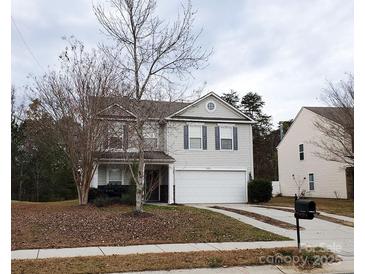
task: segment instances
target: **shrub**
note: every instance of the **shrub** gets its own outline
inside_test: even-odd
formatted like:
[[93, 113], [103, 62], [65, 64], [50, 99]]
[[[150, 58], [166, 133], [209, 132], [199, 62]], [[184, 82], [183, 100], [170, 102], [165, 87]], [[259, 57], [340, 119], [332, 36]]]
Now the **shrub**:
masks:
[[267, 202], [272, 198], [272, 184], [270, 181], [262, 180], [253, 180], [248, 183], [248, 200], [250, 203], [254, 203]]
[[112, 197], [104, 196], [100, 195], [93, 200], [93, 204], [98, 207], [103, 207], [108, 206], [114, 204], [119, 204], [121, 203], [121, 199], [118, 197]]
[[132, 205], [135, 204], [136, 200], [136, 189], [135, 185], [129, 185], [127, 190], [126, 192], [122, 194], [121, 199], [121, 203], [126, 204]]
[[93, 200], [97, 198], [100, 194], [98, 190], [99, 189], [94, 188], [90, 188], [89, 190], [88, 201], [89, 203], [93, 202]]
[[[136, 203], [136, 183], [131, 175], [128, 188], [126, 192], [122, 194], [121, 201], [126, 204], [132, 205]], [[131, 170], [135, 176], [136, 177], [138, 173], [138, 162], [134, 162], [133, 161]]]

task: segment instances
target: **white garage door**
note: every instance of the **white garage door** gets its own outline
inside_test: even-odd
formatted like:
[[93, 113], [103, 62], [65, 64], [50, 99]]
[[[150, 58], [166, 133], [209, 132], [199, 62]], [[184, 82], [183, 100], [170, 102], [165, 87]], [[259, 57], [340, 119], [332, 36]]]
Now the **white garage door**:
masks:
[[185, 170], [183, 171], [176, 171], [175, 176], [175, 199], [176, 203], [239, 203], [246, 202], [246, 175], [245, 171], [190, 171]]

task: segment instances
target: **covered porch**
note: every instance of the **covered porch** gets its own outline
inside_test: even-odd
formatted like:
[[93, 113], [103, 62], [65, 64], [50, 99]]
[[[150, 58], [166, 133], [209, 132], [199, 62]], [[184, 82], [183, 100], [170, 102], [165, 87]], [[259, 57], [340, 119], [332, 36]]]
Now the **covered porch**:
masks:
[[[121, 197], [130, 190], [135, 187], [131, 173], [130, 164], [135, 162], [131, 156], [136, 156], [134, 155], [129, 155], [125, 158], [125, 153], [109, 152], [103, 154], [100, 158], [99, 163], [91, 183], [91, 188], [96, 189], [100, 192], [112, 197]], [[173, 203], [173, 184], [174, 180], [173, 171], [173, 164], [175, 160], [171, 157], [163, 152], [157, 151], [145, 152], [145, 202], [156, 202]]]

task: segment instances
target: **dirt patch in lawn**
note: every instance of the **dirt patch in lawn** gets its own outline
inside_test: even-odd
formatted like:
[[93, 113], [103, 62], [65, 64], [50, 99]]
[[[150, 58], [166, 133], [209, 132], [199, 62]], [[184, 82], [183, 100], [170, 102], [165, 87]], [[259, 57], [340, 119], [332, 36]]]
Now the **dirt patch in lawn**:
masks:
[[[243, 210], [217, 206], [212, 206], [212, 208], [219, 209], [232, 212], [249, 217], [262, 222], [275, 226], [286, 229], [292, 230], [296, 230], [296, 225], [295, 225], [285, 222], [260, 214], [251, 212]], [[301, 230], [304, 230], [304, 227], [300, 227]]]
[[12, 260], [12, 273], [43, 274], [50, 273], [54, 274], [73, 273], [100, 273], [123, 272], [136, 271], [159, 270], [184, 269], [189, 268], [206, 268], [240, 266], [268, 264], [265, 258], [275, 258], [276, 264], [291, 264], [295, 256], [299, 259], [296, 265], [301, 269], [311, 269], [317, 267], [321, 267], [321, 260], [316, 259], [317, 257], [327, 262], [335, 262], [339, 260], [333, 253], [320, 249], [316, 249], [312, 251], [306, 251], [299, 255], [296, 248], [278, 248], [272, 249], [235, 250], [231, 251], [206, 251], [194, 252], [172, 253], [129, 255], [102, 256], [88, 257], [64, 258], [28, 260]]
[[[351, 227], [354, 227], [354, 223], [332, 217], [319, 214], [314, 217], [316, 218], [334, 223], [343, 225]], [[295, 210], [293, 209], [279, 207], [271, 206], [257, 206], [260, 207], [274, 209], [288, 212], [295, 213]]]
[[80, 206], [68, 203], [18, 203], [12, 203], [12, 250], [19, 249], [48, 248], [95, 246], [120, 246], [142, 244], [203, 242], [259, 241], [288, 240], [288, 238], [264, 231], [221, 214], [202, 209], [183, 206], [155, 206], [149, 205], [145, 206], [146, 214], [137, 217], [133, 213], [133, 207], [124, 205], [116, 205], [103, 208], [98, 208], [94, 206]]

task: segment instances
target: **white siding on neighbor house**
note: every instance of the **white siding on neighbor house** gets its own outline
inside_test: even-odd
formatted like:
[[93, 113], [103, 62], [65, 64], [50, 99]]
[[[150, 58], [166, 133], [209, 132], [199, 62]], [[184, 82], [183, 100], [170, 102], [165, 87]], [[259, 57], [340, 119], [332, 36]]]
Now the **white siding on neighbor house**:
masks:
[[[178, 116], [187, 116], [205, 118], [218, 118], [216, 119], [222, 118], [226, 119], [227, 118], [237, 119], [238, 118], [242, 119], [242, 116], [231, 109], [226, 105], [219, 101], [214, 97], [212, 96], [208, 96], [208, 97], [204, 99], [195, 105], [188, 108], [183, 112], [177, 115]], [[214, 102], [216, 107], [216, 109], [212, 112], [208, 112], [206, 108], [206, 104], [211, 101]]]
[[274, 197], [281, 193], [280, 184], [280, 182], [278, 181], [272, 181], [272, 194]]
[[175, 159], [176, 161], [174, 165], [176, 170], [187, 169], [198, 169], [207, 170], [211, 169], [232, 170], [247, 170], [248, 173], [252, 172], [252, 153], [251, 124], [230, 124], [237, 127], [238, 150], [216, 150], [215, 145], [215, 127], [219, 125], [213, 122], [197, 123], [197, 124], [207, 126], [207, 150], [194, 150], [184, 149], [184, 138], [183, 129], [185, 124], [195, 124], [192, 122], [188, 123], [182, 122], [169, 122], [167, 126], [167, 153]]
[[[291, 196], [297, 193], [297, 186], [293, 180], [292, 175], [293, 173], [297, 181], [301, 182], [305, 176], [306, 178], [302, 186], [302, 188], [308, 191], [306, 195], [315, 197], [336, 198], [337, 195], [340, 198], [347, 198], [345, 169], [343, 164], [324, 160], [314, 154], [320, 149], [310, 142], [324, 138], [313, 124], [319, 116], [308, 109], [303, 108], [290, 128], [282, 141], [278, 147], [278, 154], [279, 176], [281, 191], [284, 196]], [[309, 191], [309, 173], [314, 173], [314, 191]], [[304, 160], [299, 160], [299, 145], [304, 144]]]

